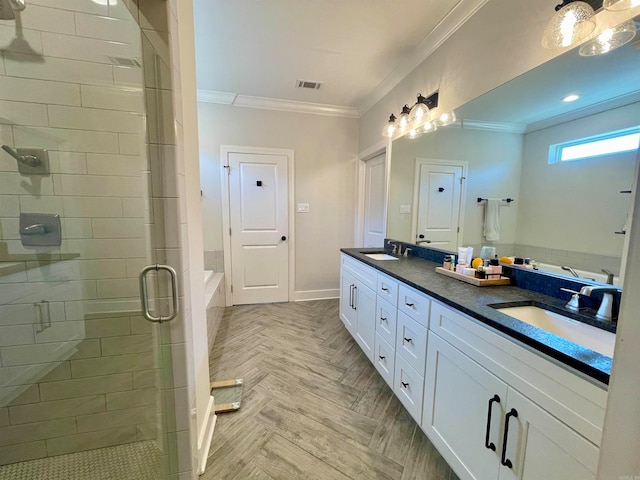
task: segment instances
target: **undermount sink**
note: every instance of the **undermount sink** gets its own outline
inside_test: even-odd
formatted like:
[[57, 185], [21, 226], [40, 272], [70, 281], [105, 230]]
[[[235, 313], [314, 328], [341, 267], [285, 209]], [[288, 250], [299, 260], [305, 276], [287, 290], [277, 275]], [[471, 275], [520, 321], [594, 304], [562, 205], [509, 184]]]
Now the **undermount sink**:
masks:
[[364, 253], [365, 256], [374, 260], [398, 260], [398, 258], [387, 254], [385, 253]]
[[537, 306], [516, 306], [512, 307], [495, 308], [500, 312], [582, 346], [611, 358], [613, 357], [615, 339], [615, 334], [564, 316]]

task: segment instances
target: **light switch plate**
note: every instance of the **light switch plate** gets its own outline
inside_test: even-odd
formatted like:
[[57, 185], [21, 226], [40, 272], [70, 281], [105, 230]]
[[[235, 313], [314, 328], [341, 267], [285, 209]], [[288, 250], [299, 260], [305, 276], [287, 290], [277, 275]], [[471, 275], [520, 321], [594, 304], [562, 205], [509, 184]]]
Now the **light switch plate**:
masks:
[[297, 212], [300, 213], [309, 213], [310, 211], [310, 207], [309, 203], [298, 203], [297, 206]]
[[409, 205], [400, 205], [400, 214], [410, 214], [411, 212], [411, 206]]

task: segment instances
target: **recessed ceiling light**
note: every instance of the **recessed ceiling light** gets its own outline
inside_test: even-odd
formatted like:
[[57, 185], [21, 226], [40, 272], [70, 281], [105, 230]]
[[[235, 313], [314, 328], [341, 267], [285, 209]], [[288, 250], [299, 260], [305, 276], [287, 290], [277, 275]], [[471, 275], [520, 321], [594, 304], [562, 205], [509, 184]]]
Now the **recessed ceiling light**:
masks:
[[580, 98], [580, 96], [576, 94], [572, 94], [565, 96], [562, 101], [565, 102], [572, 102]]

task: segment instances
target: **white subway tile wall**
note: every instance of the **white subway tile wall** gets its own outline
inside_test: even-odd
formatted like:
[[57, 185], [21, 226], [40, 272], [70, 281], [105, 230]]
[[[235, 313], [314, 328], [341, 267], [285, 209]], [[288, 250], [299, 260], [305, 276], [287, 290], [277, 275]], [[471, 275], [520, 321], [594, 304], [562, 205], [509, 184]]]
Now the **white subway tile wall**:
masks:
[[[0, 151], [0, 266], [11, 266], [0, 273], [0, 465], [143, 440], [157, 440], [161, 449], [170, 443], [160, 437], [170, 415], [162, 405], [163, 391], [173, 395], [173, 384], [184, 384], [184, 357], [179, 360], [181, 374], [173, 374], [171, 350], [185, 357], [184, 344], [168, 345], [162, 356], [160, 327], [153, 327], [139, 315], [138, 275], [142, 267], [154, 261], [156, 247], [164, 259], [167, 247], [180, 249], [178, 190], [172, 98], [166, 72], [169, 64], [166, 27], [161, 35], [146, 31], [146, 50], [143, 55], [141, 31], [122, 2], [104, 5], [84, 0], [30, 0], [21, 15], [23, 42], [3, 50], [0, 59], [0, 141], [15, 148], [48, 148], [51, 174], [47, 176], [21, 176], [16, 161]], [[60, 214], [63, 240], [61, 247], [22, 247], [19, 232], [19, 214], [32, 212]], [[167, 6], [161, 1], [144, 22], [145, 29], [166, 25]], [[0, 21], [0, 44], [9, 46], [16, 37], [15, 21]], [[152, 120], [147, 132], [145, 94], [152, 98], [153, 116], [170, 116]], [[153, 202], [162, 212], [162, 228], [153, 228]], [[154, 67], [145, 68], [148, 78], [143, 77], [142, 58], [154, 59]], [[140, 17], [135, 2], [126, 2], [136, 20]], [[150, 201], [152, 183], [155, 200]]]

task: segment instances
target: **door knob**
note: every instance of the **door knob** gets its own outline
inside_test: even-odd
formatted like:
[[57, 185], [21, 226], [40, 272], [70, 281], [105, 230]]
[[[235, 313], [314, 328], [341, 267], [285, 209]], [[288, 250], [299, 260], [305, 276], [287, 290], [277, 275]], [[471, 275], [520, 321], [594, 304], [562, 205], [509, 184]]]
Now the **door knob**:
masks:
[[284, 234], [281, 238], [282, 241], [286, 241], [287, 239], [287, 238]]

